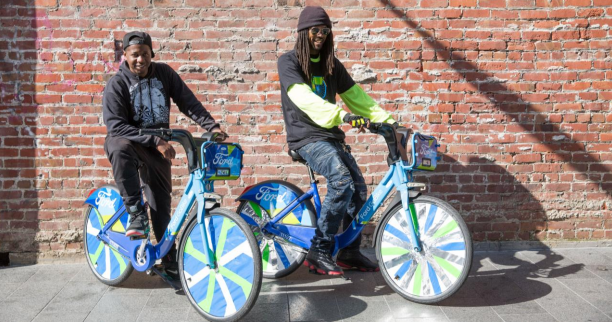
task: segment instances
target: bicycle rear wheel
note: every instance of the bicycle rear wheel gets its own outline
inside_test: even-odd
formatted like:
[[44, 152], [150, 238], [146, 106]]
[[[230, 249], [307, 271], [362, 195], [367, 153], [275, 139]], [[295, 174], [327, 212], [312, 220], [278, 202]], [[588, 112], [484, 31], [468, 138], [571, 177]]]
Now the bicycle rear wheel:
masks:
[[[262, 279], [261, 258], [256, 240], [246, 222], [236, 214], [226, 209], [217, 208], [208, 212], [204, 221], [208, 239], [208, 244], [203, 243], [201, 227], [195, 217], [187, 226], [180, 243], [179, 262], [179, 269], [183, 290], [196, 310], [209, 321], [234, 321], [238, 320], [248, 313], [253, 306], [259, 294]], [[206, 265], [204, 247], [209, 247], [216, 264], [216, 269], [212, 270]]]
[[381, 228], [376, 239], [376, 250], [381, 272], [387, 283], [399, 294], [409, 300], [420, 303], [429, 304], [438, 302], [452, 295], [463, 285], [469, 273], [473, 254], [471, 237], [468, 228], [458, 212], [447, 203], [437, 198], [421, 195], [414, 200], [422, 251], [415, 252], [410, 237], [409, 228], [410, 215], [406, 215], [401, 204], [394, 206], [381, 223]]
[[[97, 237], [108, 219], [115, 213], [117, 208], [112, 208], [108, 204], [100, 206], [101, 210], [91, 205], [87, 205], [84, 214], [84, 223], [83, 236], [84, 250], [88, 265], [95, 277], [106, 285], [114, 286], [119, 284], [126, 280], [133, 271], [133, 267], [129, 258], [122, 255], [112, 247], [106, 244]], [[121, 199], [118, 191], [115, 186], [108, 185], [101, 188], [105, 197], [111, 197], [115, 199]], [[123, 228], [121, 224], [117, 224], [112, 228], [119, 230]]]

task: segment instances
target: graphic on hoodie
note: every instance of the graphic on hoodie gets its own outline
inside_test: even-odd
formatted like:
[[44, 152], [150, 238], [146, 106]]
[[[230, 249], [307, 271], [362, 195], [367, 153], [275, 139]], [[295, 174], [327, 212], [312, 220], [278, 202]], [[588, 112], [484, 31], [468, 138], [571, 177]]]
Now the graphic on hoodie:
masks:
[[319, 76], [313, 76], [312, 78], [311, 85], [313, 92], [323, 99], [325, 100], [326, 99], [327, 89], [327, 85], [323, 77]]
[[137, 83], [131, 86], [129, 90], [131, 103], [135, 110], [134, 120], [140, 124], [140, 128], [145, 128], [164, 123], [169, 124], [169, 110], [162, 82], [155, 78], [141, 80]]

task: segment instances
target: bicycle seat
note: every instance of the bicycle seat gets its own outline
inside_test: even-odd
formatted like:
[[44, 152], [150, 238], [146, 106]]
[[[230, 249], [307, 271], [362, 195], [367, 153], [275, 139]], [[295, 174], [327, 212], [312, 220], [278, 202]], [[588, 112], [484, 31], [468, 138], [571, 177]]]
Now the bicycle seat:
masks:
[[297, 152], [293, 150], [289, 150], [288, 153], [290, 157], [291, 157], [294, 162], [299, 162], [305, 164], [306, 162]]

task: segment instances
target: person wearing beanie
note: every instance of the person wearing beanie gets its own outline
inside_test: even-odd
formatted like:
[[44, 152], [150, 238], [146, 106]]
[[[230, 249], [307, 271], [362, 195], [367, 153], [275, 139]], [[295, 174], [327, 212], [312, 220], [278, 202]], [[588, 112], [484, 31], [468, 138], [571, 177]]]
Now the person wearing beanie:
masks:
[[[104, 150], [112, 166], [114, 179], [130, 217], [125, 236], [146, 236], [149, 231], [149, 217], [146, 209], [141, 200], [141, 180], [144, 185], [144, 190], [150, 210], [154, 233], [157, 240], [161, 240], [170, 220], [172, 183], [171, 178], [171, 161], [175, 156], [175, 151], [171, 145], [161, 138], [149, 135], [139, 135], [139, 130], [149, 128], [170, 128], [170, 98], [178, 106], [179, 110], [193, 120], [207, 131], [223, 133], [220, 127], [174, 70], [166, 64], [150, 61], [154, 56], [152, 41], [147, 33], [136, 31], [125, 34], [123, 39], [124, 61], [116, 74], [105, 85], [103, 96], [103, 119], [107, 129]], [[176, 262], [176, 245], [171, 250], [162, 261], [166, 271], [174, 279], [178, 278], [178, 268]]]
[[[330, 275], [342, 275], [344, 269], [354, 268], [364, 271], [378, 271], [378, 266], [361, 253], [359, 249], [361, 238], [357, 239], [348, 247], [339, 252], [335, 263], [331, 254], [334, 247], [334, 236], [337, 232], [341, 222], [347, 227], [365, 202], [367, 195], [367, 188], [362, 174], [345, 141], [345, 134], [338, 126], [345, 122], [362, 132], [369, 122], [395, 123], [392, 117], [378, 105], [355, 83], [342, 64], [335, 56], [331, 20], [322, 7], [306, 6], [298, 18], [298, 36], [294, 49], [280, 56], [278, 60], [278, 67], [281, 90], [282, 109], [287, 132], [287, 140], [289, 149], [297, 152], [314, 171], [324, 176], [327, 181], [327, 194], [322, 206], [315, 236], [312, 240], [312, 246], [306, 257], [308, 264]], [[335, 104], [337, 93], [351, 112], [350, 114]]]

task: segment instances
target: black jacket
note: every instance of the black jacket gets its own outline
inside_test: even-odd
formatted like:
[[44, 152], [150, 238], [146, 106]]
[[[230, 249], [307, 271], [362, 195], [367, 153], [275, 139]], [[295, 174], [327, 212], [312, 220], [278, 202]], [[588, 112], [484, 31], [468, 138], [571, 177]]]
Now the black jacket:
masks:
[[103, 118], [109, 136], [122, 137], [151, 148], [158, 144], [158, 138], [150, 135], [139, 135], [139, 129], [150, 128], [169, 128], [170, 106], [170, 97], [177, 106], [179, 110], [207, 130], [219, 126], [175, 71], [167, 64], [152, 62], [147, 76], [142, 78], [130, 71], [126, 61], [120, 67], [119, 72], [109, 80], [105, 87], [103, 97]]

